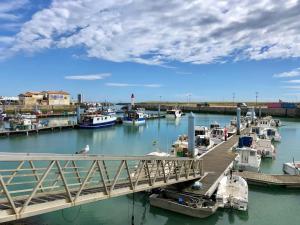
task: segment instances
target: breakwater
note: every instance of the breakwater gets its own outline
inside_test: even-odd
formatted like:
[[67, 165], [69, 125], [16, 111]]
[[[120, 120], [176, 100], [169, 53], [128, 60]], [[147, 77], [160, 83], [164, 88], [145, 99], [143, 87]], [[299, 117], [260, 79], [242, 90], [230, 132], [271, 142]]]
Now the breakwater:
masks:
[[[232, 106], [201, 106], [201, 107], [194, 105], [188, 106], [184, 105], [186, 106], [180, 106], [180, 109], [186, 112], [190, 112], [190, 111], [198, 113], [207, 113], [218, 114], [231, 115], [235, 115], [236, 113], [236, 107]], [[293, 118], [300, 118], [300, 109], [298, 108], [288, 109], [290, 108], [273, 108], [261, 107], [261, 115], [264, 116], [290, 117]], [[140, 103], [136, 105], [147, 110], [154, 110], [154, 111], [158, 110], [158, 104], [144, 103]], [[160, 107], [160, 108], [163, 112], [173, 106], [172, 105], [168, 104], [169, 105], [163, 105], [163, 103]], [[242, 112], [244, 115], [247, 111], [247, 108], [242, 108]], [[259, 108], [255, 109], [257, 116], [259, 113]], [[178, 105], [174, 104], [173, 107], [177, 106]]]

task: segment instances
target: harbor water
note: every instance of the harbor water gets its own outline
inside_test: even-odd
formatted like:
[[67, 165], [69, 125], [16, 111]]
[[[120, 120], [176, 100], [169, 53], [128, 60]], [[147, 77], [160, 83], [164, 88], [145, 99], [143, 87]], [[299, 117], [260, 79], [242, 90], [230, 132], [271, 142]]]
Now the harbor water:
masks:
[[[140, 126], [117, 125], [113, 127], [93, 130], [67, 130], [59, 132], [36, 134], [28, 136], [4, 137], [0, 138], [0, 152], [17, 152], [62, 153], [67, 154], [74, 153], [88, 144], [90, 148], [90, 154], [119, 155], [144, 155], [159, 148], [162, 151], [168, 151], [172, 143], [180, 134], [187, 133], [188, 118], [186, 116], [176, 120], [164, 119], [147, 121], [146, 125]], [[300, 191], [279, 188], [259, 187], [250, 186], [248, 212], [241, 212], [223, 209], [219, 209], [216, 214], [206, 219], [193, 218], [149, 206], [147, 194], [139, 193], [135, 194], [135, 203], [134, 212], [135, 224], [152, 225], [192, 225], [196, 224], [211, 225], [220, 224], [224, 225], [231, 224], [260, 225], [281, 225], [285, 224], [294, 225], [300, 225]], [[92, 225], [106, 224], [108, 225], [131, 224], [132, 208], [132, 196], [128, 195], [54, 212], [30, 218], [25, 220], [28, 224], [55, 225], [87, 224]], [[275, 160], [262, 160], [261, 172], [282, 174], [282, 163], [300, 159], [300, 120], [290, 119], [281, 119], [284, 126], [278, 128], [283, 140], [276, 145], [277, 151]], [[231, 116], [200, 114], [196, 114], [196, 125], [207, 125], [216, 121], [223, 126], [230, 123]]]

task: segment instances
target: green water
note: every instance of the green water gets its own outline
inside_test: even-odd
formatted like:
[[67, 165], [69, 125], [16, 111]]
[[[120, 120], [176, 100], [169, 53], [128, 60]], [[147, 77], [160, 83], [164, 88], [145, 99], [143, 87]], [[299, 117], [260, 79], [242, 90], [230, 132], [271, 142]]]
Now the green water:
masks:
[[[122, 125], [109, 128], [94, 130], [74, 130], [36, 135], [5, 138], [0, 138], [0, 151], [17, 152], [42, 152], [65, 153], [74, 153], [89, 143], [91, 154], [120, 155], [143, 155], [154, 150], [153, 141], [157, 141], [160, 149], [167, 150], [173, 141], [182, 133], [187, 133], [187, 116], [176, 121], [163, 119], [150, 121], [144, 126], [135, 127]], [[220, 210], [214, 215], [205, 219], [193, 218], [149, 206], [147, 196], [141, 193], [136, 194], [135, 209], [135, 224], [193, 225], [200, 224], [206, 225], [223, 224], [280, 225], [300, 225], [300, 191], [283, 189], [251, 187], [249, 193], [249, 209], [247, 213], [225, 210]], [[87, 224], [92, 225], [107, 224], [111, 225], [118, 224], [131, 224], [132, 204], [132, 196], [124, 196], [72, 208], [33, 217], [27, 220], [32, 224], [53, 225]], [[282, 119], [284, 126], [279, 129], [283, 139], [277, 146], [277, 156], [275, 160], [264, 160], [261, 168], [263, 172], [272, 173], [281, 173], [282, 163], [289, 161], [293, 158], [300, 160], [300, 121], [289, 119]], [[231, 116], [198, 114], [196, 118], [196, 124], [207, 125], [217, 120], [221, 125], [229, 124]]]

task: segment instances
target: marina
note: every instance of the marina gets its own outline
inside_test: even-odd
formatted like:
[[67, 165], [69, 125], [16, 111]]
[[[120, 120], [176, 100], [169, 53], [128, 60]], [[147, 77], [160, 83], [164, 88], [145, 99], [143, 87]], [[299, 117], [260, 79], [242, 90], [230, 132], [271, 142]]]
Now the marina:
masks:
[[[203, 188], [199, 190], [195, 190], [190, 187], [186, 187], [183, 193], [188, 196], [193, 195], [197, 199], [204, 196], [208, 197], [212, 195], [216, 190], [219, 182], [222, 178], [222, 174], [229, 172], [236, 155], [231, 149], [238, 141], [240, 137], [234, 134], [221, 144], [214, 147], [204, 154], [201, 157], [203, 161], [203, 177], [201, 181]], [[155, 125], [164, 124], [163, 126], [170, 126], [176, 129], [176, 123], [175, 119], [174, 122], [167, 119], [160, 120], [149, 120], [149, 124], [146, 126], [151, 126]], [[215, 116], [212, 117], [207, 115], [211, 122], [209, 123], [215, 123], [212, 121], [219, 121], [221, 126], [223, 126], [227, 123], [229, 123], [229, 118], [224, 121], [219, 119]], [[103, 133], [104, 129], [99, 131], [104, 135], [106, 132], [110, 133], [111, 131], [116, 129], [120, 131], [124, 129], [129, 131], [127, 126], [122, 127], [111, 128], [107, 128]], [[212, 206], [210, 213], [207, 210], [207, 215], [211, 214], [215, 214], [218, 207], [216, 206]], [[179, 126], [180, 130], [178, 130], [179, 134], [181, 133], [185, 133], [187, 128], [185, 124], [185, 126]], [[84, 131], [76, 130], [67, 132], [56, 133], [62, 135], [68, 135], [69, 132], [80, 132]], [[131, 127], [134, 129], [132, 131], [137, 130], [135, 131], [141, 130], [144, 126], [139, 127]], [[183, 122], [186, 121], [187, 117], [183, 117], [179, 123], [187, 124]], [[197, 114], [196, 120], [196, 124], [204, 124], [197, 120], [198, 116]], [[163, 132], [156, 129], [152, 130], [155, 131], [154, 136], [155, 136], [157, 132]], [[248, 130], [243, 130], [241, 135], [248, 132]], [[54, 134], [46, 134], [40, 137], [45, 137], [45, 135], [55, 135]], [[92, 154], [94, 146], [91, 146], [92, 152], [88, 154]], [[201, 215], [203, 215], [203, 209], [201, 209]], [[119, 155], [121, 154], [115, 152], [114, 154]], [[173, 133], [172, 138], [176, 137]], [[173, 211], [176, 211], [177, 206]], [[206, 122], [207, 126], [210, 125]], [[95, 132], [94, 130], [89, 132]], [[251, 197], [250, 199], [250, 205], [251, 203]], [[151, 145], [149, 145], [150, 148], [151, 149]], [[200, 114], [200, 118], [202, 117]], [[198, 215], [200, 215], [198, 211]], [[250, 191], [251, 194], [251, 188]]]
[[128, 1], [66, 0], [0, 0], [0, 137], [0, 225], [230, 225], [299, 225], [300, 199], [300, 25], [300, 0], [229, 1], [199, 0], [180, 1], [176, 0], [162, 1], [132, 0]]

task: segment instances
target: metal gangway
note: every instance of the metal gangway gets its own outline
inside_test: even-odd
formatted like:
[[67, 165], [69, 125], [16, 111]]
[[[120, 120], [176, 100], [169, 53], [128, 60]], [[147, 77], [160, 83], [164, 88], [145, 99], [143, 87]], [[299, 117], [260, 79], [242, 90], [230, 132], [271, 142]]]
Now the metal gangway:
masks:
[[202, 167], [202, 159], [172, 157], [144, 156], [123, 156], [121, 157], [113, 156], [73, 154], [75, 155], [31, 153], [33, 154], [13, 153], [0, 153], [0, 223], [15, 220], [83, 204], [89, 203], [109, 198], [161, 187], [187, 181], [201, 178], [203, 174]]

